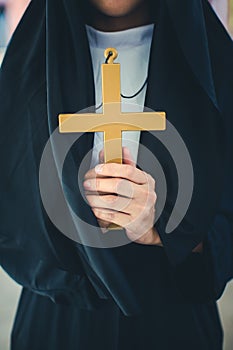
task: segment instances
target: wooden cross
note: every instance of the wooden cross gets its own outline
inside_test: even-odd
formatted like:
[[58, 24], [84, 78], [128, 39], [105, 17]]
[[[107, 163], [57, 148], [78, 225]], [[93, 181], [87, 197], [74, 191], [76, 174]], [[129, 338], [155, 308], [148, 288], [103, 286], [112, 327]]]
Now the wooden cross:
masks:
[[109, 58], [107, 63], [102, 64], [102, 87], [103, 113], [63, 114], [59, 114], [59, 129], [60, 133], [96, 132], [104, 132], [104, 159], [106, 163], [111, 162], [122, 163], [122, 131], [137, 131], [160, 130], [165, 130], [166, 126], [166, 116], [164, 112], [145, 112], [121, 113], [121, 106], [120, 81], [120, 63], [113, 63], [117, 56], [117, 51], [113, 48], [109, 48], [105, 50], [105, 57]]

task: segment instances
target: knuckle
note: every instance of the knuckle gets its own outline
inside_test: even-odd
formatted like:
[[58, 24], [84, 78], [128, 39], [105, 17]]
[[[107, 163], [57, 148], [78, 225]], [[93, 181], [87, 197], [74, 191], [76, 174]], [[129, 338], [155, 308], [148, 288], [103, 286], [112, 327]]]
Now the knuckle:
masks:
[[117, 202], [118, 196], [114, 195], [105, 195], [103, 199], [106, 204], [106, 205], [110, 206], [114, 204], [115, 204], [116, 200]]
[[150, 175], [151, 181], [151, 182], [153, 189], [155, 189], [155, 185], [156, 185], [155, 179], [151, 176]]
[[155, 187], [155, 179], [149, 174], [147, 174], [147, 179], [148, 183], [150, 186], [151, 187], [154, 189]]
[[139, 199], [141, 199], [143, 201], [147, 199], [148, 199], [148, 197], [150, 193], [148, 189], [144, 187], [144, 188], [141, 189], [141, 194]]
[[150, 193], [151, 200], [154, 204], [157, 200], [157, 195], [154, 191]]
[[141, 203], [135, 208], [134, 215], [134, 219], [139, 217], [139, 215], [141, 219], [142, 218], [144, 214], [145, 206], [145, 204]]
[[114, 171], [114, 163], [106, 163], [103, 165], [103, 169], [108, 173], [110, 173]]
[[114, 212], [110, 212], [105, 214], [107, 219], [111, 221], [112, 219], [113, 221], [115, 217], [115, 213]]
[[145, 171], [141, 171], [141, 173], [143, 176], [143, 184], [146, 184], [148, 181], [148, 175]]
[[125, 180], [120, 179], [116, 179], [115, 178], [114, 183], [115, 181], [114, 188], [117, 193], [122, 185], [123, 187], [124, 181]]
[[101, 191], [101, 180], [98, 178], [96, 178], [96, 182], [95, 183], [96, 189], [97, 191]]
[[141, 200], [136, 202], [135, 202], [133, 207], [134, 211], [133, 214], [134, 216], [137, 212], [138, 213], [142, 212], [145, 207], [146, 203], [146, 201], [145, 200]]
[[112, 176], [109, 174], [116, 174], [118, 167], [117, 168], [118, 164], [114, 163], [106, 163], [104, 166], [104, 168], [108, 174], [108, 175]]
[[128, 165], [126, 165], [125, 168], [126, 176], [130, 178], [132, 177], [134, 170], [134, 168], [132, 166]]

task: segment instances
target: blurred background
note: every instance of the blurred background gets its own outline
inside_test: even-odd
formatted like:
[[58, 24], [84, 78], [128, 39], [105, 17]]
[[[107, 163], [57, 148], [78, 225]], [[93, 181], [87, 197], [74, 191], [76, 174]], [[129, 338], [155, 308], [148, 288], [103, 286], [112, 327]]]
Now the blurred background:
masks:
[[[10, 350], [10, 334], [13, 323], [19, 297], [22, 288], [14, 282], [0, 267], [0, 350]], [[0, 65], [3, 58], [5, 50], [14, 31], [30, 0], [0, 0]], [[218, 302], [220, 314], [225, 335], [224, 340], [224, 350], [233, 350], [233, 281], [228, 284], [228, 285], [222, 297]], [[209, 0], [225, 27], [233, 38], [233, 0]]]

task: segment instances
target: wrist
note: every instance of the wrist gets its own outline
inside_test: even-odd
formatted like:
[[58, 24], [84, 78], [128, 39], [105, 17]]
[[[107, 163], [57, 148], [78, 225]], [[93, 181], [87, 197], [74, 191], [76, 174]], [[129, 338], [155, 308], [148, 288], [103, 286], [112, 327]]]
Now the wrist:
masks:
[[152, 244], [154, 245], [163, 246], [162, 243], [161, 239], [156, 229], [154, 227], [152, 228], [151, 229], [151, 234], [153, 238], [153, 242]]

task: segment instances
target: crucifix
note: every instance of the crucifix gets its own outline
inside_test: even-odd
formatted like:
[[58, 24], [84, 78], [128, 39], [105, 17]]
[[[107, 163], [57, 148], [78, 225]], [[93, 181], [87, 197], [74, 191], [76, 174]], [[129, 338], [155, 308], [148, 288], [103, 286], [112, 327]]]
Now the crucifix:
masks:
[[60, 133], [96, 132], [104, 132], [104, 159], [105, 163], [122, 163], [122, 131], [134, 131], [165, 130], [166, 126], [166, 116], [164, 112], [137, 112], [131, 113], [121, 112], [120, 76], [120, 63], [113, 63], [118, 54], [116, 49], [112, 48], [109, 48], [104, 51], [105, 58], [108, 58], [107, 62], [102, 65], [102, 89], [103, 111], [102, 113], [65, 114], [59, 114], [59, 129]]
[[[121, 112], [120, 74], [120, 63], [113, 63], [118, 54], [116, 49], [112, 48], [107, 48], [104, 53], [106, 61], [102, 66], [102, 91], [103, 111], [102, 113], [64, 114], [59, 114], [59, 129], [60, 133], [97, 132], [104, 132], [104, 159], [105, 163], [122, 163], [122, 131], [132, 131], [165, 130], [166, 126], [166, 116], [164, 112], [137, 112], [131, 113]], [[120, 227], [112, 223], [108, 228], [108, 230], [122, 229]]]

